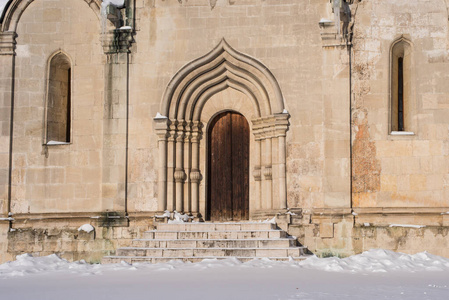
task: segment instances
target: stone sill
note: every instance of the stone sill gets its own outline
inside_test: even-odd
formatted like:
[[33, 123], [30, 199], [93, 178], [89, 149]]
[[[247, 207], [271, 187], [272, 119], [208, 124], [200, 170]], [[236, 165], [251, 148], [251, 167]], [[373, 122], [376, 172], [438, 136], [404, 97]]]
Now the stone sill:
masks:
[[414, 132], [404, 131], [392, 131], [391, 130], [390, 135], [395, 136], [414, 136], [415, 134]]
[[65, 145], [69, 145], [72, 143], [68, 142], [52, 141], [50, 141], [45, 144], [43, 145], [46, 146], [52, 146]]

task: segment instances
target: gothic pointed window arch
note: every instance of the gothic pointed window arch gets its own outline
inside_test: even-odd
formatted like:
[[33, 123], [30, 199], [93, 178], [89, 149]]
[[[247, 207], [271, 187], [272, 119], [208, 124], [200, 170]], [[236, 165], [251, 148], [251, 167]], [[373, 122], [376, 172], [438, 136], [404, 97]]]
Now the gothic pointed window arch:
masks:
[[413, 55], [411, 43], [406, 39], [402, 37], [394, 42], [391, 48], [390, 59], [390, 132], [395, 133], [412, 133], [414, 130], [414, 109], [413, 92], [414, 88], [413, 84]]
[[48, 72], [46, 111], [46, 120], [45, 124], [46, 134], [46, 144], [63, 143], [70, 143], [71, 139], [71, 95], [72, 91], [71, 84], [71, 73], [72, 71], [71, 62], [68, 56], [62, 52], [58, 52], [51, 57], [49, 61]]

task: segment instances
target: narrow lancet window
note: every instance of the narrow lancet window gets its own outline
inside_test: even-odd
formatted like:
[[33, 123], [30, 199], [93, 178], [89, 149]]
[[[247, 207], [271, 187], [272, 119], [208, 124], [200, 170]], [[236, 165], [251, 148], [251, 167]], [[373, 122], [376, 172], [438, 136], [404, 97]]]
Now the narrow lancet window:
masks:
[[401, 57], [399, 58], [398, 59], [398, 131], [404, 131], [404, 105], [403, 100], [404, 102], [404, 97], [403, 66], [403, 58]]
[[67, 56], [62, 53], [58, 53], [50, 59], [48, 88], [47, 109], [47, 120], [46, 124], [47, 140], [47, 144], [55, 142], [70, 143], [71, 119], [71, 66], [70, 61]]
[[390, 114], [391, 118], [390, 123], [390, 132], [404, 132], [412, 133], [412, 123], [414, 106], [412, 102], [412, 86], [411, 82], [412, 74], [412, 55], [410, 43], [403, 39], [401, 39], [393, 45], [391, 55], [391, 95]]

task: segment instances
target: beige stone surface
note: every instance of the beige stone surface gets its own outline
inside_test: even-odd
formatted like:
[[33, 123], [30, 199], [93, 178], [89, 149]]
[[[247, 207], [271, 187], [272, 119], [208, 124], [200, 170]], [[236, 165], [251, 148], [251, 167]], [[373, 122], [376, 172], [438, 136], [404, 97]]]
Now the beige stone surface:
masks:
[[[24, 219], [40, 219], [32, 225], [42, 231], [55, 228], [54, 216], [60, 214], [71, 218], [81, 212], [85, 218], [110, 212], [149, 217], [166, 209], [192, 212], [197, 217], [207, 215], [207, 127], [214, 116], [221, 111], [232, 110], [244, 115], [250, 126], [250, 216], [255, 219], [266, 219], [289, 209], [302, 209], [301, 229], [295, 228], [315, 252], [345, 255], [375, 246], [403, 251], [417, 251], [427, 246], [445, 255], [444, 242], [434, 229], [401, 231], [384, 227], [395, 222], [416, 223], [446, 229], [448, 222], [443, 212], [449, 211], [449, 54], [449, 0], [395, 1], [357, 1], [352, 5], [354, 32], [351, 49], [338, 35], [334, 24], [319, 25], [320, 18], [334, 19], [329, 1], [265, 0], [192, 0], [186, 1], [142, 0], [130, 1], [135, 9], [122, 10], [124, 24], [132, 26], [132, 35], [126, 35], [126, 30], [113, 32], [116, 24], [100, 18], [100, 0], [14, 0], [0, 27], [0, 218], [7, 218], [9, 212], [18, 217], [11, 225], [25, 228]], [[66, 54], [71, 63], [71, 121], [70, 144], [46, 146], [50, 57], [59, 52]], [[14, 235], [5, 231], [9, 222], [5, 219], [0, 236], [2, 247], [10, 242], [18, 249], [44, 253], [71, 248], [70, 260], [88, 251], [107, 251], [151, 224], [136, 225], [139, 229], [111, 229], [112, 242], [80, 244], [65, 238], [56, 238], [43, 247], [15, 241]], [[393, 45], [407, 43], [405, 124], [408, 135], [392, 134], [392, 104]], [[370, 223], [380, 228], [352, 227], [351, 209], [361, 212], [357, 224]], [[399, 234], [410, 233], [414, 237], [403, 246], [395, 244]], [[70, 231], [79, 224], [72, 220], [60, 225]], [[168, 117], [170, 122], [153, 120], [158, 112]], [[156, 233], [169, 238], [177, 237], [177, 233]], [[2, 248], [0, 261], [11, 255]], [[11, 102], [14, 121], [11, 125]], [[145, 233], [154, 239], [155, 233]]]

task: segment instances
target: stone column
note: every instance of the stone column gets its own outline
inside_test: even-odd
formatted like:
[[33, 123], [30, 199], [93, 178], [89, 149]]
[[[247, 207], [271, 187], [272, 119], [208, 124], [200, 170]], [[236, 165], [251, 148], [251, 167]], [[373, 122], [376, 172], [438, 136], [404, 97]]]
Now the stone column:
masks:
[[127, 213], [127, 195], [128, 189], [127, 185], [128, 167], [128, 133], [129, 71], [129, 62], [130, 48], [133, 42], [131, 29], [113, 29], [112, 23], [108, 22], [106, 30], [103, 34], [102, 41], [103, 50], [107, 56], [107, 62], [105, 66], [105, 84], [104, 103], [103, 126], [103, 161], [102, 171], [103, 175], [102, 188], [102, 205], [104, 210], [122, 213]]
[[168, 131], [168, 121], [167, 117], [161, 117], [157, 118], [153, 118], [156, 124], [156, 132], [158, 136], [159, 161], [158, 186], [158, 211], [161, 212], [165, 211], [167, 208], [167, 137], [169, 136]]
[[279, 169], [279, 138], [275, 135], [274, 135], [271, 140], [272, 140], [272, 146], [271, 144], [272, 154], [272, 209], [279, 209], [280, 207], [280, 200], [278, 196], [279, 194], [279, 182], [280, 178]]
[[262, 187], [263, 191], [262, 196], [262, 201], [263, 209], [272, 209], [272, 139], [267, 132], [263, 141], [262, 140], [263, 162], [263, 168], [262, 173], [263, 171]]
[[201, 139], [201, 133], [202, 123], [198, 121], [194, 121], [192, 125], [192, 136], [191, 140], [192, 152], [192, 168], [190, 174], [190, 179], [192, 183], [191, 188], [192, 213], [194, 216], [198, 216], [199, 212], [199, 184], [202, 178], [199, 167], [199, 143]]
[[175, 186], [174, 182], [175, 162], [175, 146], [177, 122], [176, 120], [171, 120], [169, 127], [169, 135], [167, 141], [167, 210], [171, 211], [175, 210]]
[[261, 151], [261, 144], [260, 137], [255, 136], [257, 137], [256, 138], [254, 149], [254, 156], [252, 156], [252, 157], [254, 161], [254, 167], [253, 174], [255, 181], [254, 202], [255, 206], [253, 210], [260, 210], [262, 206], [261, 199], [261, 181], [262, 177], [261, 168], [261, 159], [260, 155]]
[[278, 150], [279, 152], [279, 162], [278, 166], [279, 174], [279, 200], [280, 208], [282, 209], [286, 209], [287, 207], [287, 203], [286, 182], [286, 154], [285, 135], [283, 136], [279, 136]]
[[103, 210], [118, 212], [124, 212], [126, 209], [125, 195], [126, 191], [126, 163], [127, 159], [126, 155], [127, 141], [127, 88], [126, 81], [127, 75], [128, 53], [107, 53], [107, 62], [105, 66], [105, 83], [103, 125], [103, 147], [102, 172], [103, 174], [102, 191]]
[[187, 122], [185, 127], [184, 148], [184, 164], [185, 178], [183, 191], [184, 191], [183, 195], [184, 201], [184, 213], [191, 213], [192, 209], [191, 208], [191, 181], [190, 177], [191, 167], [191, 155], [192, 149], [191, 145], [192, 131], [191, 132], [192, 122]]
[[275, 134], [278, 138], [278, 172], [279, 200], [280, 209], [287, 209], [287, 198], [286, 175], [286, 131], [287, 133], [289, 123], [288, 120], [290, 116], [288, 113], [284, 113], [275, 115], [276, 120], [275, 123]]
[[[11, 186], [9, 185], [12, 158], [12, 138], [11, 134], [12, 132], [11, 123], [13, 115], [14, 103], [14, 73], [15, 55], [16, 41], [17, 33], [11, 32], [0, 32], [0, 111], [5, 112], [0, 121], [0, 161], [3, 162], [0, 166], [0, 218], [8, 218], [8, 214], [11, 208]], [[7, 229], [2, 232], [7, 232], [9, 221], [0, 221], [1, 227]], [[4, 245], [8, 245], [5, 241]]]
[[184, 144], [184, 139], [185, 135], [184, 131], [185, 123], [184, 121], [179, 121], [177, 129], [176, 146], [176, 152], [175, 171], [174, 176], [176, 184], [176, 210], [179, 212], [183, 212], [183, 188], [185, 177], [185, 173], [183, 168]]

